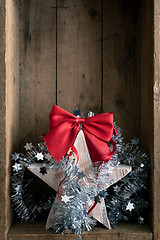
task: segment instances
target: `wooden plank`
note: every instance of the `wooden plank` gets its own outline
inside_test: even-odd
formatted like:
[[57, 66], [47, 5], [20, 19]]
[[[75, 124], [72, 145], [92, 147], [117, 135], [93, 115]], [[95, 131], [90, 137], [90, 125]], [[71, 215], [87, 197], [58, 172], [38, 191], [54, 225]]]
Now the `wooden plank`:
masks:
[[1, 177], [0, 198], [0, 230], [0, 239], [6, 239], [8, 230], [10, 228], [11, 220], [10, 188], [10, 172], [11, 164], [10, 157], [11, 153], [15, 150], [18, 145], [18, 141], [19, 127], [18, 123], [19, 113], [19, 97], [18, 93], [19, 85], [19, 54], [18, 43], [19, 45], [18, 24], [19, 20], [18, 16], [17, 5], [17, 1], [9, 1], [0, 1], [0, 10], [1, 14], [0, 19], [0, 63], [1, 70], [0, 71], [0, 87], [1, 91], [0, 94], [1, 109], [0, 126], [0, 136], [1, 140], [0, 149], [0, 173]]
[[141, 7], [141, 2], [138, 0], [133, 0], [129, 1], [125, 0], [114, 0], [112, 1], [103, 1], [103, 42], [104, 40], [103, 59], [103, 108], [103, 112], [113, 112], [117, 123], [122, 129], [126, 141], [133, 137], [140, 137], [141, 104], [141, 94], [140, 90], [141, 82], [140, 75], [141, 77], [141, 35], [140, 37], [141, 29], [140, 13]]
[[77, 107], [80, 108], [81, 112], [86, 113], [90, 110], [100, 114], [101, 106], [101, 1], [91, 0], [81, 0], [79, 1], [68, 0], [64, 1], [58, 1], [58, 6], [63, 4], [70, 7], [68, 8], [58, 8], [57, 11], [57, 81], [58, 86], [57, 97], [57, 101], [58, 105], [71, 112]]
[[5, 24], [6, 14], [5, 5], [5, 1], [3, 0], [4, 1], [0, 1], [0, 33], [1, 31], [0, 38], [0, 90], [0, 115], [1, 113], [0, 122], [0, 137], [1, 141], [0, 148], [0, 182], [1, 180], [0, 189], [0, 230], [0, 239], [5, 239], [5, 235], [6, 219], [5, 210], [6, 204], [5, 206], [6, 194], [6, 166], [5, 162], [6, 158], [6, 66], [5, 62], [6, 36], [5, 31], [6, 27]]
[[13, 152], [18, 150], [19, 146], [19, 23], [18, 0], [11, 0], [6, 2], [6, 55], [5, 59], [6, 63], [6, 202], [5, 200], [6, 208], [5, 206], [6, 224], [5, 230], [7, 234], [9, 229], [12, 222], [12, 212], [10, 194], [10, 185], [11, 163], [12, 165], [11, 159], [11, 155]]
[[154, 111], [154, 162], [153, 181], [153, 187], [152, 191], [153, 197], [153, 207], [154, 205], [153, 212], [154, 236], [154, 240], [160, 240], [160, 188], [159, 190], [160, 182], [160, 0], [156, 1], [154, 1], [154, 28], [153, 27], [153, 22], [151, 17], [152, 25], [152, 29], [154, 29], [154, 42], [153, 47], [154, 45], [154, 83], [153, 87]]
[[151, 161], [151, 185], [150, 198], [152, 206], [151, 207], [150, 219], [150, 223], [154, 232], [156, 231], [155, 225], [155, 218], [157, 213], [154, 212], [154, 200], [155, 189], [154, 180], [154, 161], [155, 163], [154, 154], [154, 123], [153, 100], [153, 50], [153, 6], [153, 1], [147, 0], [148, 1], [143, 0], [142, 3], [142, 59], [142, 69], [141, 92], [141, 136], [142, 144], [145, 149], [148, 153], [150, 157]]
[[20, 1], [20, 142], [22, 147], [27, 142], [39, 142], [41, 134], [48, 131], [49, 120], [48, 116], [51, 109], [52, 105], [56, 103], [56, 12], [54, 8], [51, 8], [53, 4], [53, 0], [46, 1], [40, 0], [34, 1], [28, 0], [30, 1]]
[[[99, 226], [95, 227], [92, 231], [88, 232], [84, 232], [82, 235], [84, 239], [85, 240], [105, 240], [103, 239], [112, 240], [152, 240], [152, 234], [149, 229], [147, 225], [127, 224], [120, 224], [120, 225], [115, 228], [116, 229], [109, 230], [103, 227]], [[42, 240], [57, 240], [64, 239], [66, 240], [77, 239], [77, 235], [71, 234], [64, 234], [66, 235], [58, 234], [54, 234], [52, 230], [45, 231], [45, 224], [41, 222], [38, 223], [26, 224], [15, 223], [11, 229], [8, 235], [8, 240], [21, 240], [19, 239], [27, 240], [31, 239]]]

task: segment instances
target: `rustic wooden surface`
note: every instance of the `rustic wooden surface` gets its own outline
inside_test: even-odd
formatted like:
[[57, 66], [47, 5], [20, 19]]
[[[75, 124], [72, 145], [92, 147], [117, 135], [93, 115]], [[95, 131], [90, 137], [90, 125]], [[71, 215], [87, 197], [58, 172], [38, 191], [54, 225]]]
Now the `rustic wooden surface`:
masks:
[[5, 1], [0, 1], [0, 30], [1, 34], [0, 41], [0, 80], [1, 87], [0, 99], [1, 107], [0, 115], [1, 113], [0, 122], [0, 137], [1, 141], [0, 148], [0, 199], [0, 239], [4, 240], [11, 224], [11, 220], [12, 216], [11, 212], [10, 195], [10, 173], [11, 167], [10, 154], [18, 148], [19, 122], [19, 61], [19, 40], [18, 36], [19, 30], [18, 23], [19, 23], [17, 7], [17, 1], [13, 1], [11, 0], [4, 5]]
[[5, 57], [5, 50], [6, 44], [5, 39], [6, 41], [5, 28], [5, 23], [6, 15], [4, 1], [0, 1], [0, 33], [1, 31], [0, 38], [0, 90], [1, 88], [0, 95], [0, 115], [1, 113], [0, 122], [0, 137], [1, 141], [0, 146], [0, 183], [1, 181], [0, 188], [0, 236], [0, 240], [6, 239], [5, 238], [6, 230], [5, 232], [6, 224], [6, 220], [7, 220], [5, 212], [6, 204], [6, 174], [5, 176], [6, 171], [6, 167], [5, 163], [6, 157], [6, 78]]
[[81, 0], [79, 1], [67, 0], [65, 1], [58, 1], [58, 5], [65, 2], [71, 8], [65, 9], [58, 9], [57, 12], [57, 88], [57, 104], [62, 107], [71, 112], [77, 107], [84, 113], [86, 113], [90, 110], [100, 114], [101, 106], [101, 1], [93, 0]]
[[53, 0], [46, 0], [48, 1], [41, 0], [33, 1], [29, 0], [20, 1], [20, 115], [19, 119], [20, 129], [20, 135], [21, 151], [26, 141], [35, 143], [40, 141], [40, 136], [44, 133], [48, 131], [49, 122], [48, 120], [48, 116], [53, 104], [56, 104], [56, 14], [55, 9], [51, 8], [53, 4]]
[[[155, 197], [155, 192], [156, 184], [155, 180], [158, 176], [154, 176], [156, 159], [154, 157], [154, 130], [153, 99], [153, 77], [154, 79], [153, 72], [153, 36], [154, 32], [153, 23], [153, 2], [148, 0], [142, 2], [143, 6], [142, 11], [142, 64], [142, 78], [141, 85], [142, 83], [141, 96], [141, 138], [142, 144], [150, 156], [151, 162], [151, 187], [150, 196], [152, 207], [151, 205], [152, 211], [152, 216], [150, 216], [150, 223], [154, 232], [154, 236], [156, 240], [157, 240], [157, 225], [156, 214], [157, 214], [156, 210], [157, 200]], [[156, 167], [158, 170], [157, 166]]]
[[12, 214], [10, 194], [10, 187], [11, 161], [11, 154], [15, 151], [19, 149], [19, 17], [17, 9], [18, 7], [18, 1], [12, 0], [6, 2], [6, 55], [5, 59], [6, 63], [6, 80], [7, 78], [6, 85], [6, 203], [6, 207], [5, 211], [6, 217], [6, 233], [11, 225], [12, 218]]
[[151, 46], [154, 46], [154, 60], [152, 54], [152, 58], [154, 63], [154, 83], [153, 87], [154, 111], [154, 166], [154, 170], [152, 174], [153, 184], [152, 190], [153, 202], [154, 209], [153, 210], [153, 214], [154, 236], [154, 240], [160, 240], [160, 1], [158, 0], [159, 1], [154, 0], [154, 44]]
[[[0, 207], [0, 238], [4, 240], [10, 221], [9, 192], [10, 154], [13, 149], [17, 150], [18, 140], [19, 135], [21, 147], [27, 141], [38, 142], [40, 134], [48, 130], [48, 115], [51, 109], [52, 105], [56, 103], [70, 111], [77, 106], [85, 113], [89, 110], [99, 113], [103, 106], [103, 111], [114, 111], [116, 121], [122, 128], [126, 139], [142, 135], [142, 144], [151, 156], [151, 170], [152, 188], [151, 193], [153, 216], [151, 221], [154, 232], [154, 240], [160, 240], [160, 194], [158, 188], [160, 184], [159, 162], [160, 156], [159, 138], [160, 134], [159, 91], [159, 44], [160, 0], [133, 1], [121, 0], [117, 1], [75, 0], [58, 1], [70, 6], [70, 8], [60, 9], [51, 8], [56, 1], [48, 0], [27, 1], [23, 0], [19, 1], [19, 7], [15, 7], [17, 0], [0, 0], [0, 7], [0, 90], [1, 113], [0, 122], [0, 136], [1, 140], [0, 149], [1, 194]], [[111, 234], [117, 239], [137, 239], [138, 233], [120, 234], [112, 232], [105, 235], [110, 239], [114, 239]], [[39, 236], [26, 226], [22, 232], [31, 231], [26, 236], [29, 240], [33, 234], [33, 239], [45, 239], [47, 235]], [[20, 225], [18, 229], [13, 227], [14, 234], [13, 239], [21, 239], [15, 232], [21, 231]], [[151, 232], [144, 232], [139, 235], [142, 240], [144, 236], [151, 239]], [[140, 83], [141, 70], [142, 68], [142, 79]], [[17, 19], [20, 12], [19, 18], [20, 28]], [[19, 43], [19, 56], [17, 48]], [[19, 70], [19, 84], [17, 71], [18, 72]], [[20, 42], [17, 40], [20, 34]], [[20, 91], [17, 91], [18, 83]], [[20, 114], [17, 120], [18, 110]], [[24, 234], [21, 238], [25, 240]], [[133, 231], [138, 231], [136, 227]]]
[[141, 94], [140, 90], [141, 86], [141, 57], [140, 44], [141, 32], [140, 17], [141, 1], [137, 0], [126, 1], [122, 0], [115, 0], [111, 1], [103, 1], [103, 37], [104, 41], [103, 46], [103, 95], [103, 112], [113, 112], [117, 123], [122, 129], [126, 141], [134, 137], [140, 137], [141, 107]]
[[[103, 239], [110, 240], [152, 240], [152, 234], [149, 229], [148, 226], [144, 225], [141, 226], [136, 224], [121, 224], [115, 229], [109, 230], [103, 227], [99, 226], [100, 227], [94, 227], [93, 231], [83, 233], [84, 240], [105, 240]], [[55, 234], [50, 230], [45, 231], [45, 223], [40, 222], [38, 223], [26, 224], [22, 224], [18, 223], [14, 224], [8, 235], [8, 240], [28, 240], [32, 239], [39, 240], [57, 240], [64, 239], [66, 240], [77, 239], [77, 235], [71, 234], [64, 234], [66, 235], [59, 234]]]
[[54, 169], [47, 169], [47, 174], [44, 174], [44, 176], [41, 172], [40, 174], [40, 168], [43, 167], [43, 163], [31, 163], [27, 168], [34, 174], [37, 176], [51, 187], [56, 191], [57, 191], [59, 185], [62, 180], [65, 176], [65, 173], [61, 171], [62, 172], [58, 172], [58, 168], [56, 173]]

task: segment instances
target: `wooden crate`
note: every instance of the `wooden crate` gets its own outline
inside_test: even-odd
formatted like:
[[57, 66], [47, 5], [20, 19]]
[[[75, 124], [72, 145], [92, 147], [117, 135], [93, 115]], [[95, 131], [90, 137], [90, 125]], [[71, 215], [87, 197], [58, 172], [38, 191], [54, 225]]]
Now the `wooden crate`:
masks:
[[0, 239], [4, 240], [37, 239], [41, 240], [48, 239], [76, 239], [74, 235], [56, 235], [51, 231], [44, 230], [44, 223], [24, 224], [16, 223], [13, 216], [13, 211], [11, 207], [10, 196], [11, 154], [15, 151], [22, 151], [25, 143], [30, 141], [34, 143], [39, 142], [41, 134], [48, 131], [48, 115], [53, 104], [57, 104], [67, 110], [72, 112], [75, 107], [79, 107], [84, 114], [90, 109], [96, 113], [112, 111], [115, 115], [115, 120], [122, 127], [126, 142], [133, 137], [140, 137], [143, 146], [150, 156], [151, 162], [151, 185], [150, 189], [151, 211], [148, 215], [149, 224], [144, 226], [125, 224], [119, 226], [113, 230], [109, 230], [99, 227], [88, 233], [84, 233], [84, 240], [90, 239], [97, 240], [105, 239], [120, 240], [143, 240], [160, 239], [160, 163], [160, 79], [159, 75], [160, 69], [160, 0], [33, 0], [0, 0], [0, 104], [1, 108], [0, 127], [0, 228]]

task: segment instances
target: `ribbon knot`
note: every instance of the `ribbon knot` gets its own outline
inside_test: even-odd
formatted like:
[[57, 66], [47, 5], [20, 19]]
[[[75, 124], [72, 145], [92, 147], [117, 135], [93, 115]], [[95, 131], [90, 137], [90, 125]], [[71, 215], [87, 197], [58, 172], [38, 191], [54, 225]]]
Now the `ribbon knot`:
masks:
[[82, 123], [86, 120], [83, 118], [79, 118], [77, 117], [78, 122]]
[[83, 124], [83, 122], [86, 120], [83, 118], [79, 118], [77, 117], [76, 119], [76, 123]]
[[[57, 106], [53, 105], [49, 118], [50, 123], [49, 126], [50, 131], [43, 138], [52, 157], [58, 162], [62, 159], [62, 158], [67, 152], [69, 148], [73, 145], [79, 131], [81, 127], [82, 127], [88, 148], [89, 148], [90, 153], [94, 166], [103, 161], [109, 161], [112, 156], [116, 150], [116, 145], [112, 138], [113, 134], [115, 132], [113, 118], [113, 113], [105, 113], [93, 116], [85, 119], [83, 118], [79, 118]], [[106, 142], [110, 142], [113, 146], [112, 152]]]

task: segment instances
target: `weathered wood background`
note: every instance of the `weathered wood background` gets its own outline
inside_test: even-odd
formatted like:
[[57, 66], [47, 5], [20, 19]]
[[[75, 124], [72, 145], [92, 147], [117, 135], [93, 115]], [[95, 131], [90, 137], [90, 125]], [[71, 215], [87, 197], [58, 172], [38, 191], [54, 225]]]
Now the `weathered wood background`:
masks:
[[[150, 221], [154, 235], [154, 240], [160, 240], [160, 195], [158, 187], [160, 183], [159, 161], [160, 157], [160, 129], [159, 125], [160, 109], [159, 89], [160, 83], [159, 73], [160, 39], [159, 33], [160, 19], [160, 0], [98, 0], [35, 0], [0, 0], [0, 7], [0, 103], [1, 116], [0, 121], [0, 172], [1, 180], [0, 191], [1, 195], [0, 204], [0, 240], [6, 240], [6, 236], [11, 220], [10, 198], [9, 194], [11, 165], [10, 156], [13, 151], [22, 151], [25, 143], [30, 142], [36, 143], [40, 141], [41, 134], [48, 132], [49, 126], [48, 116], [53, 103], [71, 112], [77, 107], [86, 115], [89, 110], [93, 111], [97, 114], [103, 112], [113, 112], [115, 116], [115, 121], [121, 126], [126, 142], [133, 137], [141, 137], [142, 143], [151, 158], [151, 199], [152, 205]], [[153, 238], [148, 229], [143, 231], [135, 227], [133, 235], [131, 230], [128, 235], [118, 229], [114, 234], [107, 233], [108, 239], [139, 239], [149, 239]], [[29, 239], [32, 235], [25, 235], [26, 228], [24, 225], [22, 235], [17, 235], [16, 227], [11, 231], [9, 239], [19, 239], [24, 238]], [[34, 235], [42, 239], [48, 238], [43, 231], [43, 235]], [[87, 239], [94, 238], [92, 234]]]
[[48, 130], [48, 116], [53, 104], [57, 104], [67, 110], [71, 112], [77, 107], [85, 114], [90, 110], [97, 114], [103, 112], [113, 112], [117, 123], [122, 127], [126, 141], [132, 137], [140, 137], [141, 107], [141, 53], [140, 49], [141, 45], [141, 24], [140, 20], [141, 4], [139, 0], [130, 1], [124, 0], [103, 1], [91, 0], [58, 0], [58, 6], [70, 6], [67, 8], [54, 8], [56, 1], [50, 0], [48, 1], [39, 0], [35, 1], [21, 1], [20, 10], [20, 124], [20, 142], [23, 146], [26, 141], [40, 141], [40, 135]]

